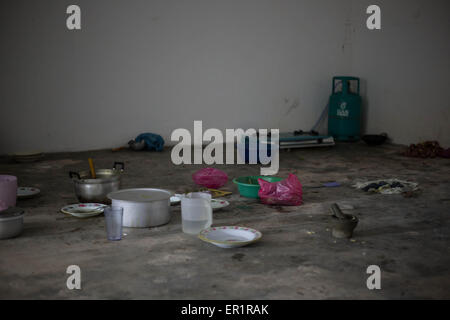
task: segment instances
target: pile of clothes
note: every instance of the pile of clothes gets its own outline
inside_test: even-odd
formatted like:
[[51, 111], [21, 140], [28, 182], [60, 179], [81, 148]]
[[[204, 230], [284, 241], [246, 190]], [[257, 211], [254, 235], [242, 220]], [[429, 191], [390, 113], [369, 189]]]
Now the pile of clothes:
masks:
[[135, 140], [129, 140], [128, 144], [130, 148], [136, 151], [143, 150], [145, 149], [151, 151], [163, 151], [164, 144], [164, 140], [160, 135], [152, 133], [143, 133], [139, 135], [138, 135]]
[[421, 143], [415, 144], [411, 144], [403, 154], [404, 155], [410, 157], [432, 158], [439, 157], [450, 158], [450, 148], [445, 149], [440, 146], [439, 142], [435, 141], [426, 141]]
[[394, 178], [392, 179], [388, 179], [369, 181], [358, 181], [352, 186], [358, 189], [362, 190], [366, 192], [371, 192], [383, 194], [398, 194], [407, 192], [411, 192], [418, 191], [418, 185], [419, 184]]

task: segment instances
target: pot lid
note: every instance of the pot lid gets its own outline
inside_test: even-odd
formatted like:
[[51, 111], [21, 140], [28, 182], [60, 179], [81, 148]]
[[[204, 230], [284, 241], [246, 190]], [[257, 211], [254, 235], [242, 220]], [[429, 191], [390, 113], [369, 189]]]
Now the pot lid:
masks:
[[16, 207], [11, 207], [0, 212], [0, 220], [5, 219], [13, 218], [22, 216], [24, 214], [24, 210], [20, 208]]
[[137, 189], [125, 189], [109, 193], [107, 197], [112, 200], [117, 200], [139, 202], [149, 202], [161, 200], [167, 200], [174, 194], [170, 191], [162, 189], [146, 188], [139, 188]]

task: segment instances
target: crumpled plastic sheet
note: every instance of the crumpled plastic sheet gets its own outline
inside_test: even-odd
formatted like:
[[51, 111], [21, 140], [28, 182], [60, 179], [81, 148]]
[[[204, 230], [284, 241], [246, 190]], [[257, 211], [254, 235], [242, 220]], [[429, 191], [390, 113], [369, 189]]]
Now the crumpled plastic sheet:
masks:
[[262, 203], [270, 205], [277, 205], [298, 206], [303, 203], [302, 196], [302, 185], [300, 181], [297, 176], [293, 174], [289, 174], [288, 178], [281, 181], [272, 183], [264, 180], [260, 178], [258, 180], [260, 187], [258, 194]]
[[[370, 189], [367, 191], [376, 192], [382, 194], [400, 194], [404, 192], [411, 191], [415, 191], [419, 189], [417, 183], [411, 182], [406, 181], [395, 178], [389, 179], [383, 179], [368, 181], [356, 181], [352, 186], [358, 189], [362, 189], [371, 184], [376, 183], [385, 182], [389, 184], [378, 189]], [[394, 183], [400, 183], [404, 187], [399, 187], [391, 188], [390, 185]]]

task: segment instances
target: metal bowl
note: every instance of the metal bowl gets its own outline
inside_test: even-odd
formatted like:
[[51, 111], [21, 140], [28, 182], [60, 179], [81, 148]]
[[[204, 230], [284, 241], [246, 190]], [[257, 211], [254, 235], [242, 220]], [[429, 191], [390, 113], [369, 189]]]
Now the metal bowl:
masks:
[[10, 208], [0, 212], [0, 239], [7, 239], [15, 237], [21, 234], [23, 227], [23, 222], [24, 210], [16, 207], [10, 207]]
[[[80, 202], [85, 203], [89, 202], [110, 203], [107, 194], [120, 189], [121, 181], [121, 175], [124, 170], [124, 164], [120, 162], [115, 162], [113, 168], [114, 169], [100, 169], [96, 170], [96, 179], [92, 179], [89, 171], [74, 172], [70, 172], [69, 175], [72, 179], [74, 183], [74, 190], [77, 197]], [[117, 166], [121, 166], [120, 170]]]

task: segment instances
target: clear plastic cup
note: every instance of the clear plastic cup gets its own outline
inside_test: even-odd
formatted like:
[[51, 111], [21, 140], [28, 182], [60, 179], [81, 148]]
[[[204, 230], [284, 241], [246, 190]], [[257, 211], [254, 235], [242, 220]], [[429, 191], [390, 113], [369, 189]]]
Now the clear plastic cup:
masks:
[[106, 225], [106, 229], [107, 235], [108, 240], [114, 241], [121, 240], [122, 236], [123, 209], [122, 207], [113, 206], [105, 208], [104, 213]]

